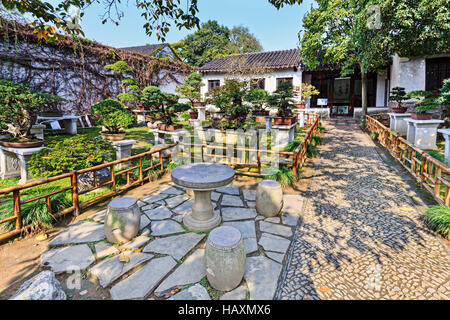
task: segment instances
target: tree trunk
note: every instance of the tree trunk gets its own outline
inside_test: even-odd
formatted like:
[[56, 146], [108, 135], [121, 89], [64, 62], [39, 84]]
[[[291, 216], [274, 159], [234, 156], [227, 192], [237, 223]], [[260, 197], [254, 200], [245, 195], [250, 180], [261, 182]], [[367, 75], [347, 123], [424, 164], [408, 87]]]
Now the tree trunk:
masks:
[[367, 114], [368, 97], [367, 92], [367, 73], [362, 71], [361, 72], [361, 87], [362, 111], [362, 117], [364, 118]]

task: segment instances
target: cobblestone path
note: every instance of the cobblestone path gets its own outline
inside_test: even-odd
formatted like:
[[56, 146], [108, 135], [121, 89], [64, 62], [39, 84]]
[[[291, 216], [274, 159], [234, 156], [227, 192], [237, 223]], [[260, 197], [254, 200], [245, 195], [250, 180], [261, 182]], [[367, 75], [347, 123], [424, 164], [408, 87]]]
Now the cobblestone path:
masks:
[[362, 132], [356, 124], [338, 124], [329, 122], [308, 194], [304, 211], [296, 233], [291, 261], [287, 268], [286, 276], [280, 287], [279, 299], [450, 299], [450, 255], [448, 250], [424, 224], [419, 213], [400, 182], [400, 177], [391, 170], [376, 151], [374, 144], [366, 134]]

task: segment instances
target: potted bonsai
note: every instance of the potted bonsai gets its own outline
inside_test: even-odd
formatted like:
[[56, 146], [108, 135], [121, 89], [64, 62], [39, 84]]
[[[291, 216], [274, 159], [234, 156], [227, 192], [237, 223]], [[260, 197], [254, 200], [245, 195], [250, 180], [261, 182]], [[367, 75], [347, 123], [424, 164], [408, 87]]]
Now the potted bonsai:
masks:
[[179, 97], [176, 95], [164, 92], [161, 91], [158, 87], [152, 86], [145, 87], [142, 92], [144, 97], [142, 98], [144, 107], [148, 108], [151, 117], [156, 119], [160, 119], [161, 123], [157, 125], [159, 130], [168, 131], [174, 131], [177, 129], [182, 127], [182, 125], [174, 123], [172, 117], [178, 113], [189, 110], [189, 105], [178, 102]]
[[268, 116], [270, 111], [265, 109], [265, 104], [267, 100], [268, 93], [265, 90], [256, 88], [251, 90], [250, 91], [244, 98], [245, 101], [250, 103], [252, 107], [251, 108], [251, 114], [255, 116], [261, 117]]
[[43, 145], [44, 141], [35, 137], [31, 132], [33, 124], [33, 120], [37, 115], [48, 104], [66, 100], [54, 95], [39, 93], [28, 86], [13, 82], [6, 79], [0, 79], [0, 130], [9, 135], [9, 137], [0, 141], [0, 145], [7, 147], [20, 148], [28, 148], [39, 147]]
[[300, 100], [299, 101], [294, 103], [294, 106], [299, 109], [305, 109], [306, 104], [306, 100], [310, 99], [313, 95], [317, 95], [321, 93], [311, 84], [306, 83], [302, 83], [301, 87], [296, 87], [295, 90], [295, 95], [293, 95], [300, 98]]
[[294, 108], [293, 100], [294, 92], [292, 83], [288, 82], [282, 82], [277, 89], [272, 93], [274, 94], [269, 95], [267, 101], [269, 105], [278, 109], [277, 117], [274, 117], [273, 124], [276, 125], [291, 125], [295, 123], [296, 119], [293, 115], [292, 108]]
[[439, 106], [438, 99], [432, 96], [432, 92], [420, 90], [415, 91], [407, 92], [406, 96], [407, 98], [418, 99], [418, 100], [414, 106], [415, 111], [411, 115], [412, 118], [418, 120], [429, 120], [432, 118], [432, 114], [427, 112], [434, 110]]
[[119, 141], [125, 139], [125, 133], [124, 129], [135, 122], [134, 116], [126, 109], [122, 103], [116, 100], [112, 99], [108, 99], [97, 102], [91, 108], [91, 113], [96, 119], [97, 124], [103, 126], [106, 131], [102, 131], [101, 134], [104, 139], [111, 141]]
[[406, 95], [405, 88], [401, 87], [393, 87], [390, 93], [391, 94], [389, 98], [390, 101], [394, 101], [397, 103], [396, 107], [392, 107], [392, 112], [395, 113], [405, 113], [407, 110], [407, 106], [406, 108], [403, 104], [404, 99], [405, 101]]
[[188, 76], [183, 84], [179, 86], [174, 90], [180, 94], [182, 98], [189, 100], [190, 106], [191, 106], [190, 119], [198, 119], [198, 110], [195, 109], [195, 107], [203, 107], [204, 103], [201, 101], [201, 97], [200, 88], [205, 85], [202, 81], [201, 75], [197, 72], [193, 72]]

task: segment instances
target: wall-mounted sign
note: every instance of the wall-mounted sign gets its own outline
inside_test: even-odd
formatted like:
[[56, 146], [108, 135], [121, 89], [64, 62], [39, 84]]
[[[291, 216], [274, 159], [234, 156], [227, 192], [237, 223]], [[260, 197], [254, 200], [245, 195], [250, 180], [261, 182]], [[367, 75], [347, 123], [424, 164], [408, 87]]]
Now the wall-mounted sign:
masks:
[[324, 106], [328, 104], [327, 100], [329, 99], [319, 98], [317, 100], [317, 105], [319, 105]]

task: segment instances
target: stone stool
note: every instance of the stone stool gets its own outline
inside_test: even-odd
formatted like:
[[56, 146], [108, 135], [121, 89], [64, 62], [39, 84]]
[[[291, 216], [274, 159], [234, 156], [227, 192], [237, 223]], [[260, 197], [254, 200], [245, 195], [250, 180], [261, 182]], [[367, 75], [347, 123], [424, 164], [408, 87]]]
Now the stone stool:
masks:
[[230, 226], [222, 226], [211, 230], [205, 246], [205, 263], [207, 278], [212, 287], [221, 291], [229, 291], [237, 287], [240, 283], [244, 275], [246, 264], [246, 251], [241, 233], [238, 229]]
[[129, 241], [136, 236], [139, 231], [141, 213], [136, 199], [129, 197], [121, 197], [113, 200], [109, 203], [105, 219], [104, 228], [106, 237], [108, 241], [113, 243], [118, 242], [122, 242], [124, 243]]
[[259, 214], [268, 217], [272, 217], [277, 216], [280, 212], [282, 208], [283, 204], [283, 194], [281, 186], [279, 183], [273, 180], [263, 180], [258, 184], [256, 192], [256, 209]]

